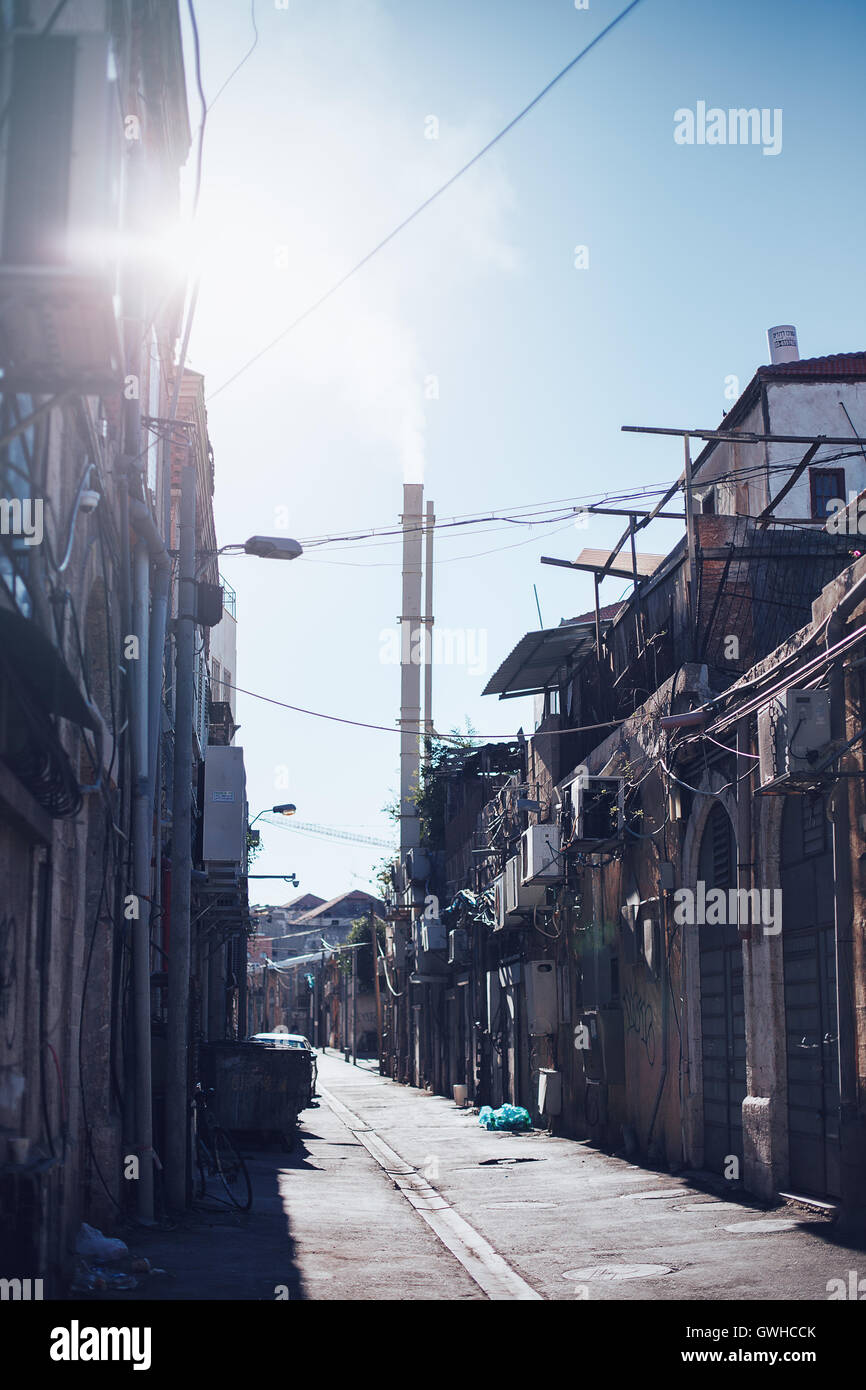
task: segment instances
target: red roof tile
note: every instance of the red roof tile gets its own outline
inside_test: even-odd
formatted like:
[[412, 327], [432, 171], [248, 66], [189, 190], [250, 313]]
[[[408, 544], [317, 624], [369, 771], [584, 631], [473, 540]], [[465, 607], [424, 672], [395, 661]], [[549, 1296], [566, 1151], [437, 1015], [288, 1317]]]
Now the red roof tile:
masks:
[[794, 376], [823, 377], [866, 377], [866, 352], [852, 352], [817, 357], [790, 362], [766, 365], [758, 368], [757, 376], [773, 378]]

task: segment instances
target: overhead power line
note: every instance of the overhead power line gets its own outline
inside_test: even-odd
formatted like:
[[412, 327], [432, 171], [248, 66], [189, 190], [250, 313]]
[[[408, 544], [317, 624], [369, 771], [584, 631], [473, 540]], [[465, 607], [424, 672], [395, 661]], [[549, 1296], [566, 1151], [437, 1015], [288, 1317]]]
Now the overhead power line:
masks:
[[[416, 730], [408, 730], [402, 724], [384, 725], [337, 716], [295, 705], [225, 682], [233, 690], [272, 705], [299, 713], [350, 726], [392, 733], [413, 733], [423, 738], [429, 731], [420, 725]], [[446, 734], [434, 732], [432, 737], [441, 742], [464, 743], [468, 741], [497, 742], [514, 742], [518, 738], [515, 733], [482, 734], [478, 733]], [[544, 731], [543, 737], [567, 736], [576, 733], [614, 727], [626, 722], [625, 717], [609, 721], [565, 729]]]
[[473, 156], [419, 205], [330, 287], [209, 395], [208, 401], [216, 397], [283, 340], [335, 294], [340, 288], [437, 200], [509, 133], [551, 90], [639, 4], [641, 0], [632, 1], [607, 25], [514, 117]]

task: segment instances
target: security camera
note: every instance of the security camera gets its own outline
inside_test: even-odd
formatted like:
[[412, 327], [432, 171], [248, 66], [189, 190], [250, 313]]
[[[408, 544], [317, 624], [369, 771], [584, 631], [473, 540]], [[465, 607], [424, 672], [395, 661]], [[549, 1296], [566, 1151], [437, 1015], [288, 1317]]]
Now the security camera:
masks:
[[95, 490], [89, 489], [83, 491], [80, 496], [79, 503], [79, 510], [84, 513], [90, 513], [95, 511], [101, 499], [101, 494]]

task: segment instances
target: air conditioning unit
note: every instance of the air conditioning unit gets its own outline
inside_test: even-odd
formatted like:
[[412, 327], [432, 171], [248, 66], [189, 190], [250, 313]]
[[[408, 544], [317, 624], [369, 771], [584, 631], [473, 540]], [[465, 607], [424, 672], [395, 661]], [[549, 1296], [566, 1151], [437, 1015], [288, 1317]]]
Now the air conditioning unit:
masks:
[[448, 965], [461, 965], [467, 962], [469, 957], [469, 949], [468, 934], [465, 928], [458, 928], [448, 931]]
[[585, 842], [602, 842], [622, 836], [624, 825], [624, 779], [617, 777], [592, 776], [576, 780], [569, 785], [574, 819], [575, 840]]
[[762, 789], [797, 781], [810, 783], [816, 780], [815, 767], [831, 739], [829, 696], [828, 691], [789, 689], [782, 692], [758, 711], [759, 780]]
[[526, 884], [521, 881], [520, 871], [521, 863], [520, 857], [516, 856], [507, 861], [504, 872], [494, 880], [494, 905], [496, 921], [496, 929], [502, 929], [508, 926], [519, 926], [525, 916], [538, 906], [544, 905], [546, 898], [546, 890], [544, 881], [532, 884]]
[[507, 861], [505, 867], [505, 905], [506, 915], [521, 914], [529, 912], [537, 906], [543, 905], [546, 900], [546, 889], [543, 881], [534, 883], [524, 882], [521, 874], [522, 864], [522, 856], [515, 856]]
[[34, 32], [15, 32], [4, 59], [9, 96], [4, 110], [5, 136], [0, 154], [0, 338], [4, 379], [15, 390], [43, 393], [67, 387], [90, 394], [117, 388], [122, 381], [122, 360], [112, 297], [115, 289], [121, 186], [124, 157], [124, 131], [105, 4], [79, 8], [74, 31], [62, 22], [45, 38]]
[[413, 847], [406, 852], [406, 875], [407, 883], [423, 883], [429, 878], [431, 870], [430, 857], [427, 850], [419, 847]]
[[423, 918], [421, 926], [421, 944], [424, 952], [445, 950], [447, 946], [446, 928], [442, 922], [436, 919]]
[[562, 862], [560, 858], [560, 826], [554, 822], [529, 826], [523, 833], [521, 840], [520, 865], [521, 884], [529, 884], [539, 880], [552, 881], [562, 878]]
[[503, 929], [507, 923], [505, 884], [506, 879], [504, 873], [497, 876], [494, 882], [494, 910], [496, 921], [496, 929]]

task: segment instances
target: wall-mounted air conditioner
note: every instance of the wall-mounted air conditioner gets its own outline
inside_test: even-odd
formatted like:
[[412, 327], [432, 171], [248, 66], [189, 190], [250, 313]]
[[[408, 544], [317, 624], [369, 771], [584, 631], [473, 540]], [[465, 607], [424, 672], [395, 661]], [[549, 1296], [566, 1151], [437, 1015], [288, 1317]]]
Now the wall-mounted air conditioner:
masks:
[[497, 930], [512, 925], [516, 926], [520, 925], [525, 915], [531, 912], [535, 907], [544, 905], [546, 898], [545, 881], [532, 884], [523, 883], [521, 879], [521, 860], [519, 856], [514, 856], [506, 862], [504, 872], [494, 880], [494, 902]]
[[528, 912], [537, 906], [543, 905], [546, 899], [546, 891], [544, 883], [524, 883], [521, 874], [521, 858], [515, 855], [505, 863], [505, 910], [507, 916]]
[[507, 919], [505, 888], [505, 873], [497, 876], [494, 882], [494, 911], [497, 930], [505, 927]]
[[447, 946], [447, 936], [446, 929], [443, 923], [437, 919], [423, 918], [421, 926], [421, 944], [424, 951], [434, 951], [445, 950]]
[[616, 838], [623, 834], [624, 820], [624, 779], [617, 777], [591, 776], [576, 780], [569, 785], [574, 821], [574, 837], [577, 841], [600, 842]]
[[560, 857], [560, 828], [557, 822], [533, 825], [523, 832], [521, 839], [520, 866], [520, 876], [522, 884], [529, 884], [540, 880], [549, 881], [562, 879], [562, 861]]
[[461, 965], [467, 963], [469, 956], [468, 932], [463, 928], [456, 928], [449, 931], [448, 936], [448, 965]]
[[406, 852], [406, 876], [409, 883], [423, 883], [429, 878], [431, 869], [429, 852], [425, 848], [413, 847]]
[[816, 777], [815, 768], [831, 739], [829, 696], [828, 691], [788, 689], [782, 692], [758, 711], [759, 778], [761, 787], [766, 788], [786, 782], [813, 781]]

